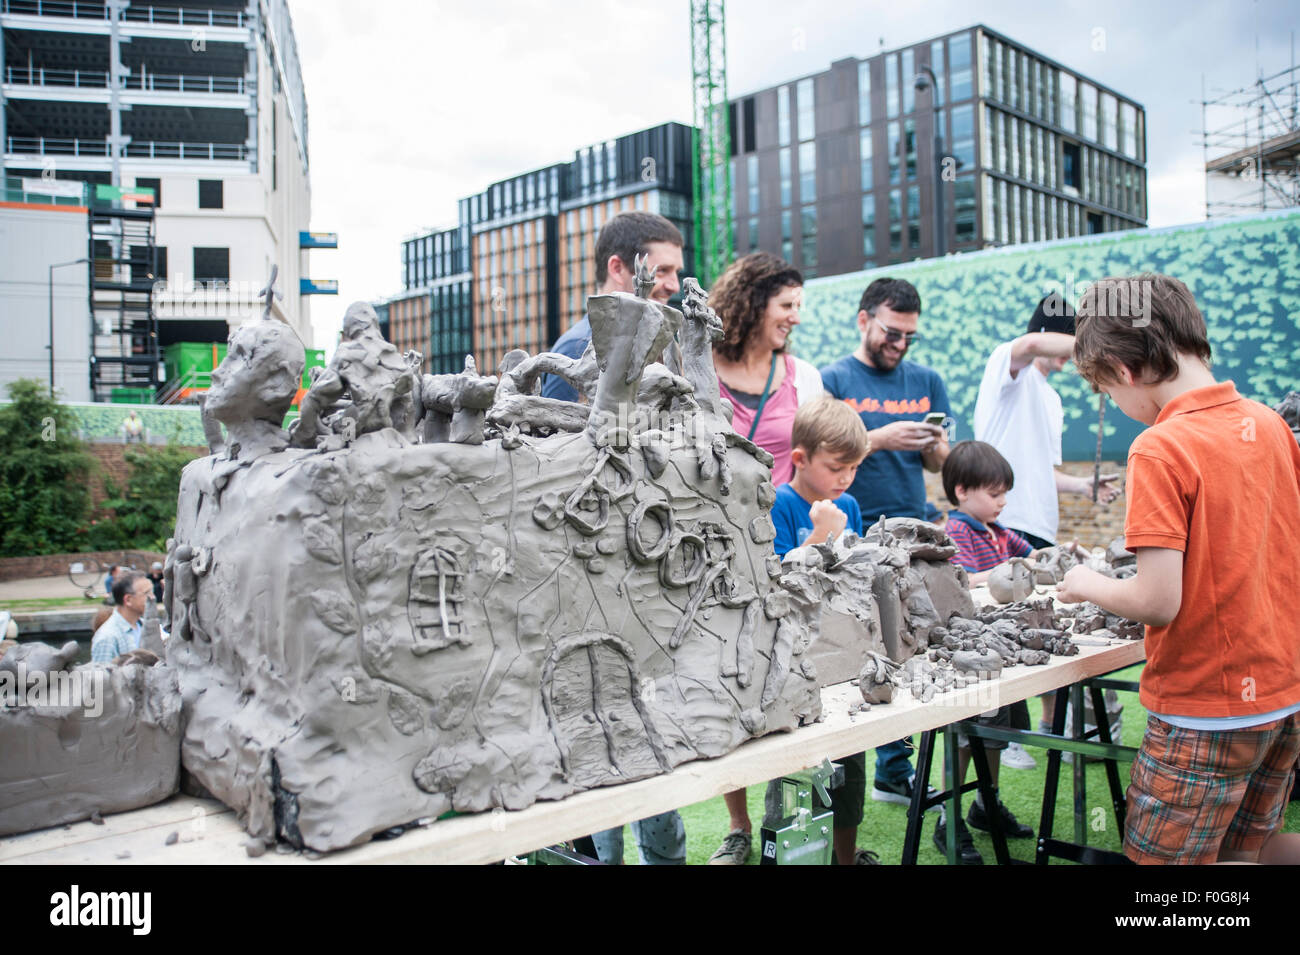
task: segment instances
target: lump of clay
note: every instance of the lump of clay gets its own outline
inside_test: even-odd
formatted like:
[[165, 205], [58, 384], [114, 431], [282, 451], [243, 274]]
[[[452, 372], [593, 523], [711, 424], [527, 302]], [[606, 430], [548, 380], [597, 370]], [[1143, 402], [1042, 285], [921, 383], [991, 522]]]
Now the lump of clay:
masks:
[[1014, 558], [1000, 565], [991, 572], [987, 582], [990, 595], [998, 602], [1004, 604], [1025, 599], [1034, 591], [1033, 563], [1021, 558]]
[[986, 678], [992, 678], [1000, 674], [1003, 663], [1002, 656], [994, 650], [976, 651], [959, 650], [953, 653], [951, 661], [954, 668], [960, 672], [976, 673]]
[[66, 670], [69, 646], [75, 656], [75, 642], [58, 651], [38, 642], [16, 646], [0, 665], [0, 684], [6, 699], [18, 702], [0, 708], [0, 835], [28, 831], [151, 805], [177, 792], [180, 766], [181, 700], [175, 671], [164, 665], [85, 665]]
[[864, 701], [869, 704], [879, 704], [892, 702], [893, 696], [893, 687], [890, 677], [891, 662], [879, 653], [871, 653], [859, 674], [858, 681], [859, 689]]

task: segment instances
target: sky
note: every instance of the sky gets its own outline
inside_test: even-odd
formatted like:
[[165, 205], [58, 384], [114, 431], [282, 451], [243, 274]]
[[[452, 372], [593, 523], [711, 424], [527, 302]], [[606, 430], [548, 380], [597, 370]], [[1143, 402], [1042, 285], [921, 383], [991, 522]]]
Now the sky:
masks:
[[[569, 0], [565, 3], [475, 0], [290, 0], [308, 104], [313, 230], [339, 233], [339, 249], [311, 252], [311, 277], [339, 279], [339, 297], [317, 296], [312, 305], [317, 348], [335, 340], [347, 303], [385, 297], [401, 290], [400, 242], [418, 231], [455, 225], [458, 200], [508, 176], [573, 157], [574, 149], [668, 121], [691, 122], [690, 0]], [[1204, 219], [1204, 162], [1200, 136], [1202, 84], [1211, 92], [1238, 89], [1291, 65], [1300, 12], [1296, 0], [1142, 0], [938, 0], [904, 3], [792, 0], [729, 0], [726, 5], [728, 96], [733, 97], [826, 69], [836, 59], [867, 56], [980, 23], [1143, 104], [1147, 120], [1149, 225], [1156, 228]]]

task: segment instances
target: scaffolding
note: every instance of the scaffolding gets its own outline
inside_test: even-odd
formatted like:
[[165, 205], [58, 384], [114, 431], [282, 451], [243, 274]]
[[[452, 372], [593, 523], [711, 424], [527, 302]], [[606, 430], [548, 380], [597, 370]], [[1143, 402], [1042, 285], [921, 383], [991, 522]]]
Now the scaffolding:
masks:
[[99, 402], [151, 403], [159, 386], [161, 356], [153, 297], [154, 282], [159, 273], [158, 253], [154, 236], [154, 211], [151, 207], [131, 209], [92, 204], [90, 211], [90, 306], [92, 315], [90, 377], [92, 400]]
[[730, 132], [726, 80], [725, 29], [725, 0], [691, 0], [692, 81], [696, 164], [693, 188], [696, 272], [706, 286], [716, 280], [733, 258]]
[[1206, 219], [1212, 219], [1300, 206], [1300, 70], [1296, 66], [1293, 35], [1291, 66], [1269, 76], [1261, 75], [1249, 86], [1209, 96], [1202, 81], [1202, 126], [1200, 134], [1206, 172]]

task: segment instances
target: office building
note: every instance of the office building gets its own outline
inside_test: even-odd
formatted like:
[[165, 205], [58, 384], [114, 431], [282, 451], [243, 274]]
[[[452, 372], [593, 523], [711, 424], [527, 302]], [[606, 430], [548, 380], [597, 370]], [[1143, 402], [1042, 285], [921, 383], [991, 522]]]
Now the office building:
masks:
[[[732, 99], [730, 113], [736, 255], [759, 249], [779, 253], [811, 276], [836, 274], [945, 253], [1139, 227], [1146, 224], [1146, 146], [1143, 108], [1132, 100], [981, 25], [871, 56], [836, 61], [828, 70]], [[943, 242], [936, 242], [936, 181], [943, 182]]]
[[308, 295], [334, 289], [308, 276], [306, 248], [332, 248], [337, 242], [310, 230], [310, 193], [306, 100], [287, 0], [169, 0], [165, 6], [113, 0], [103, 3], [0, 0], [0, 79], [0, 140], [6, 179], [21, 181], [29, 192], [57, 191], [76, 179], [89, 185], [93, 339], [91, 387], [95, 400], [108, 400], [114, 388], [162, 391], [161, 353], [177, 342], [225, 342], [230, 330], [260, 309], [257, 293], [278, 265], [276, 315], [293, 325], [307, 346], [313, 345]]
[[404, 291], [387, 300], [391, 341], [401, 349], [417, 349], [426, 355], [426, 369], [451, 372], [462, 370], [465, 353], [474, 353], [480, 373], [492, 374], [507, 351], [522, 347], [532, 355], [545, 350], [584, 314], [586, 297], [595, 292], [594, 242], [602, 224], [617, 213], [634, 209], [661, 213], [680, 228], [687, 243], [684, 253], [687, 271], [691, 270], [691, 129], [681, 124], [669, 123], [577, 150], [572, 161], [547, 166], [492, 184], [481, 192], [459, 201], [459, 223], [454, 229], [426, 231], [402, 243]]

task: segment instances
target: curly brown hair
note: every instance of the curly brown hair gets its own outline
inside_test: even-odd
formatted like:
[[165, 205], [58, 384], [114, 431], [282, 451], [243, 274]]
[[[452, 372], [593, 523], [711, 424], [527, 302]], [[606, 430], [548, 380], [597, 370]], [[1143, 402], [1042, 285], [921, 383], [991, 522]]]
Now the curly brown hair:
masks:
[[714, 344], [714, 351], [728, 361], [739, 361], [749, 337], [760, 322], [769, 299], [787, 287], [802, 287], [804, 283], [801, 273], [779, 256], [765, 252], [755, 252], [734, 261], [716, 281], [709, 296], [709, 304], [723, 322], [724, 338]]

